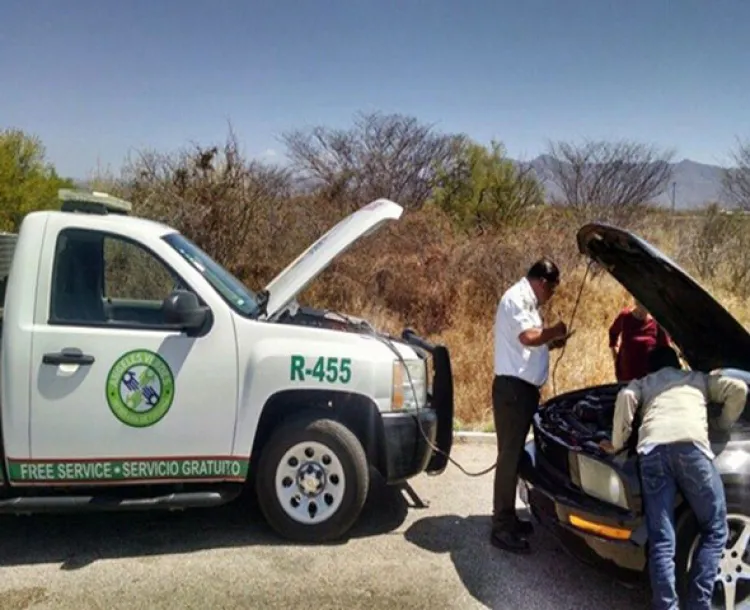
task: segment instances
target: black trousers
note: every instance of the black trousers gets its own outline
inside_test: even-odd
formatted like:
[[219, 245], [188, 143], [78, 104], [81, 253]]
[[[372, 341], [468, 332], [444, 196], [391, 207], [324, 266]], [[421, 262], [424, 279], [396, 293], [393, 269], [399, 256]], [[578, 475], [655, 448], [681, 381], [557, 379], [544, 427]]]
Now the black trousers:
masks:
[[492, 528], [496, 530], [512, 528], [516, 517], [515, 506], [519, 462], [533, 417], [539, 405], [540, 393], [539, 388], [519, 378], [508, 376], [495, 376], [492, 391], [494, 420], [498, 446], [497, 465], [495, 472]]

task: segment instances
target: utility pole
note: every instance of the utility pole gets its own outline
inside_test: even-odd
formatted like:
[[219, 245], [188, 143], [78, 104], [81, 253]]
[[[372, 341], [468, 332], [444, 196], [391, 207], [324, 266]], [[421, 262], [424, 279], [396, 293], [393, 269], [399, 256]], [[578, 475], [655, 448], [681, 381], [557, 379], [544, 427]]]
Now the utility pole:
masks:
[[676, 199], [675, 198], [676, 185], [676, 181], [672, 181], [672, 185], [671, 206], [672, 212], [675, 212]]

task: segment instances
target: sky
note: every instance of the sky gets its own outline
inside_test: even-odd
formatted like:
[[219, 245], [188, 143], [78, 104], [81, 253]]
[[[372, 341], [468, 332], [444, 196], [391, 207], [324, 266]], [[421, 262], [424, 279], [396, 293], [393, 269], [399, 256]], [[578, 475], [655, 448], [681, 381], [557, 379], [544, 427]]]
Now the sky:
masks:
[[528, 160], [543, 152], [550, 140], [632, 139], [675, 151], [675, 160], [686, 158], [705, 163], [726, 164], [738, 137], [750, 138], [750, 0], [409, 0], [124, 0], [2, 0], [0, 12], [0, 128], [20, 128], [40, 138], [60, 174], [86, 180], [98, 169], [117, 173], [127, 157], [145, 149], [171, 153], [195, 142], [208, 145], [224, 141], [230, 121], [248, 156], [283, 161], [284, 149], [279, 136], [293, 129], [322, 125], [340, 129], [351, 125], [356, 113], [376, 111], [411, 115], [443, 132], [464, 133], [484, 144], [499, 139], [513, 158]]

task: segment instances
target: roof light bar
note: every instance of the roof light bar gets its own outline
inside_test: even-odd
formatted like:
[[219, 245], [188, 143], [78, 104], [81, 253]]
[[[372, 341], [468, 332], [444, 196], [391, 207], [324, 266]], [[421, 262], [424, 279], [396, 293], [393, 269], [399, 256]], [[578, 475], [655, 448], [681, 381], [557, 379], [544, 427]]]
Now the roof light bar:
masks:
[[77, 190], [65, 189], [58, 190], [58, 198], [62, 203], [61, 210], [68, 212], [79, 212], [93, 214], [115, 214], [128, 215], [132, 210], [132, 204], [125, 200], [113, 196], [103, 192], [93, 191], [89, 192]]

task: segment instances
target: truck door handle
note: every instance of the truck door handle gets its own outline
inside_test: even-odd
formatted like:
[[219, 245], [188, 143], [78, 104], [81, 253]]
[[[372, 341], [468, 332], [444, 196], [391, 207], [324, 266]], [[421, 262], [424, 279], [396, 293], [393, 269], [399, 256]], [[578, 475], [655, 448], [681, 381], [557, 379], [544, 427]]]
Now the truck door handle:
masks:
[[95, 360], [93, 356], [84, 354], [79, 350], [67, 350], [57, 353], [48, 353], [43, 355], [43, 364], [53, 365], [68, 364], [89, 365], [93, 364]]

